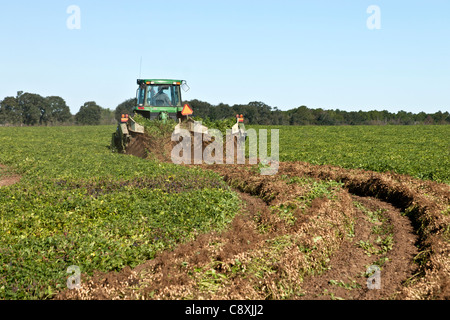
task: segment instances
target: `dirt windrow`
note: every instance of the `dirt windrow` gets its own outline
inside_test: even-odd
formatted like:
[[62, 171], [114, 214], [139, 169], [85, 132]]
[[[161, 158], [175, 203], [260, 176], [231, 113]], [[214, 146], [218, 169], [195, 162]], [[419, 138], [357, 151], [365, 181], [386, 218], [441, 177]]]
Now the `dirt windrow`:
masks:
[[450, 185], [415, 179], [408, 176], [391, 173], [382, 173], [360, 170], [350, 170], [332, 166], [315, 166], [305, 163], [285, 163], [279, 174], [290, 172], [302, 173], [312, 177], [323, 179], [331, 179], [344, 182], [344, 187], [350, 192], [362, 196], [375, 197], [388, 203], [399, 209], [403, 215], [408, 217], [418, 238], [417, 245], [420, 251], [411, 262], [419, 267], [414, 275], [405, 280], [404, 286], [397, 298], [406, 299], [448, 299], [450, 295], [449, 279], [450, 269], [450, 232], [449, 227]]

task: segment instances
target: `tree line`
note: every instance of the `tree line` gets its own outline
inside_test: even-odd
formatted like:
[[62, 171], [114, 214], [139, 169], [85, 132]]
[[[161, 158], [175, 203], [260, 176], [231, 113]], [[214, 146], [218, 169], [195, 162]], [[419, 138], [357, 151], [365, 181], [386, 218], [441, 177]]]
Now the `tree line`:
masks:
[[44, 97], [38, 94], [30, 93], [19, 91], [16, 96], [9, 96], [0, 101], [0, 125], [25, 126], [44, 125], [89, 125], [116, 124], [115, 114], [115, 110], [106, 109], [101, 107], [94, 101], [85, 102], [75, 115], [72, 114], [64, 99], [58, 96], [52, 96]]
[[[236, 104], [231, 106], [223, 103], [216, 105], [195, 99], [187, 101], [194, 110], [194, 116], [202, 119], [219, 120], [233, 117], [237, 114], [243, 114], [246, 123], [261, 125], [384, 125], [388, 124], [399, 125], [430, 124], [450, 124], [450, 116], [449, 111], [430, 113], [421, 112], [416, 114], [404, 111], [393, 113], [385, 110], [381, 111], [358, 111], [328, 110], [320, 108], [313, 109], [303, 106], [285, 111], [274, 108], [262, 102], [251, 102], [247, 104]], [[136, 105], [136, 98], [131, 98], [126, 100], [121, 103], [113, 110], [101, 107], [94, 101], [85, 102], [76, 114], [72, 115], [64, 99], [57, 96], [43, 97], [37, 94], [27, 93], [19, 91], [15, 97], [7, 97], [0, 101], [0, 125], [104, 125], [115, 124], [120, 118], [122, 114], [133, 114], [133, 110]]]
[[[236, 114], [243, 114], [246, 123], [258, 125], [380, 125], [393, 124], [402, 125], [425, 124], [450, 124], [450, 116], [449, 112], [438, 112], [430, 114], [423, 112], [416, 114], [404, 111], [400, 111], [393, 113], [385, 110], [381, 111], [343, 111], [338, 109], [334, 110], [325, 110], [321, 108], [313, 109], [303, 106], [286, 111], [279, 110], [277, 107], [274, 108], [262, 102], [251, 102], [247, 104], [236, 104], [231, 106], [227, 104], [222, 103], [215, 105], [195, 99], [187, 101], [194, 111], [194, 116], [202, 119], [219, 120], [225, 119], [236, 116]], [[116, 118], [119, 119], [121, 114], [127, 113], [131, 115], [136, 104], [136, 99], [128, 99], [116, 107]]]
[[320, 108], [313, 109], [303, 106], [285, 111], [280, 110], [276, 107], [274, 108], [262, 102], [253, 102], [243, 105], [237, 104], [232, 106], [221, 103], [217, 105], [212, 105], [206, 102], [195, 100], [188, 101], [194, 110], [194, 115], [203, 118], [208, 118], [215, 120], [233, 117], [237, 114], [243, 114], [246, 121], [250, 124], [267, 125], [387, 125], [385, 124], [400, 125], [429, 124], [450, 124], [450, 116], [449, 112], [438, 112], [429, 114], [422, 112], [416, 114], [404, 111], [400, 111], [393, 113], [385, 110], [381, 111], [358, 111], [328, 110]]

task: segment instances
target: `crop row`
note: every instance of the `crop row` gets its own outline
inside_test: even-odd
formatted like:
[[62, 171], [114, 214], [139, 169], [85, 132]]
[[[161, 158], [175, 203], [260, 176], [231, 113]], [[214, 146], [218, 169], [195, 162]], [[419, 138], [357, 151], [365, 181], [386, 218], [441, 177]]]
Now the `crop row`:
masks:
[[153, 257], [158, 251], [170, 248], [199, 234], [210, 230], [223, 228], [239, 210], [239, 200], [219, 176], [209, 172], [174, 165], [150, 161], [131, 156], [112, 153], [108, 147], [113, 127], [109, 126], [101, 127], [0, 128], [0, 141], [2, 148], [0, 163], [22, 176], [20, 182], [12, 186], [0, 188], [0, 299], [41, 299], [50, 298], [59, 291], [66, 288], [67, 268], [72, 265], [79, 266], [83, 274], [92, 274], [94, 270], [105, 271], [119, 270], [126, 266], [135, 266]]
[[[421, 179], [426, 179], [441, 182], [450, 183], [450, 126], [446, 125], [438, 126], [429, 126], [424, 125], [420, 126], [249, 126], [257, 131], [261, 129], [268, 129], [269, 135], [271, 129], [279, 129], [279, 161], [302, 161], [320, 165], [326, 164], [340, 166], [346, 168], [357, 168], [381, 172], [393, 171], [402, 174], [406, 174]], [[272, 139], [268, 138], [269, 144]]]

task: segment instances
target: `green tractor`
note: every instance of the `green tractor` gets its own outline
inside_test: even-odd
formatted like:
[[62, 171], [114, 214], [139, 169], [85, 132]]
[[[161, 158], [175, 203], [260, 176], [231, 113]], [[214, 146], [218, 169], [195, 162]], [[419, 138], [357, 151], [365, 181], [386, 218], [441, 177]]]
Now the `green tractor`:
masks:
[[[134, 110], [134, 114], [139, 114], [148, 119], [165, 121], [170, 118], [178, 122], [174, 130], [186, 129], [193, 134], [197, 132], [207, 135], [209, 129], [191, 118], [193, 111], [189, 104], [182, 102], [181, 93], [181, 89], [187, 91], [190, 89], [185, 80], [161, 79], [137, 79], [138, 88], [136, 94], [137, 104]], [[123, 153], [125, 153], [129, 144], [140, 135], [144, 134], [144, 127], [136, 122], [131, 116], [124, 114], [119, 122], [117, 129], [112, 136], [111, 149]], [[237, 122], [231, 129], [232, 135], [244, 137], [246, 136], [245, 128], [242, 115], [237, 116]]]

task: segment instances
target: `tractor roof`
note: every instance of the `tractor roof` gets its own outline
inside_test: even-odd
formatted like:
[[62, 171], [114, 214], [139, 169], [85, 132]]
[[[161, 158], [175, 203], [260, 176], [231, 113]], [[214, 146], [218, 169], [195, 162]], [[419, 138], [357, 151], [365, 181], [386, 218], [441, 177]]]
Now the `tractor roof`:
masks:
[[173, 84], [180, 85], [183, 81], [184, 80], [166, 79], [138, 79], [137, 82], [139, 85], [143, 83], [150, 84], [162, 84], [169, 85]]

